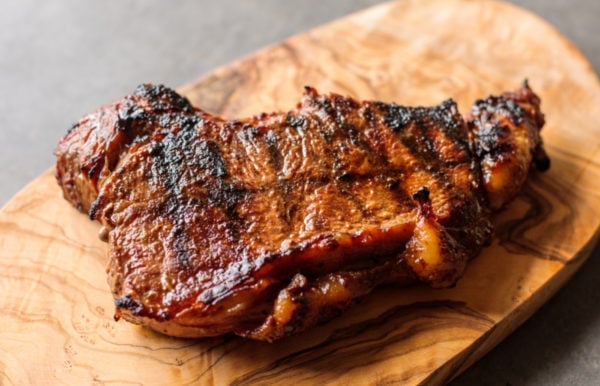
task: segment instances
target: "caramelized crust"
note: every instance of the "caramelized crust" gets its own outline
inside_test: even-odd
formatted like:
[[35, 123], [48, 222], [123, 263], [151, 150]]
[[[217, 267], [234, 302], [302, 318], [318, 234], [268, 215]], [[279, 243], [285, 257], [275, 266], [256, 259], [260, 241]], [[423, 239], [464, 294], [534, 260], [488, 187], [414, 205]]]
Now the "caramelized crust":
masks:
[[[185, 99], [163, 86], [141, 85], [133, 94], [86, 117], [67, 133], [57, 148], [56, 176], [67, 200], [102, 224], [109, 246], [108, 276], [117, 309], [116, 316], [174, 336], [199, 337], [233, 332], [242, 336], [271, 341], [306, 329], [338, 314], [377, 286], [386, 283], [407, 284], [418, 280], [434, 287], [453, 286], [469, 261], [491, 239], [490, 212], [512, 197], [525, 178], [532, 154], [542, 148], [537, 131], [543, 122], [537, 97], [527, 88], [475, 103], [468, 126], [451, 100], [434, 107], [407, 107], [379, 102], [359, 101], [335, 94], [321, 95], [309, 87], [295, 110], [284, 113], [261, 114], [242, 120], [225, 120], [192, 107]], [[518, 168], [526, 174], [516, 182], [501, 177], [507, 168]], [[494, 147], [491, 131], [503, 145], [501, 150]]]
[[65, 198], [81, 211], [88, 212], [92, 202], [96, 199], [101, 183], [115, 168], [120, 158], [134, 141], [138, 142], [147, 140], [149, 136], [159, 125], [147, 118], [160, 114], [169, 114], [190, 113], [193, 109], [187, 100], [168, 88], [160, 86], [150, 88], [140, 86], [130, 95], [121, 100], [108, 105], [85, 117], [71, 127], [59, 143], [55, 152], [57, 156], [55, 172], [56, 178], [64, 193]]
[[499, 209], [516, 196], [527, 177], [532, 160], [539, 171], [543, 171], [549, 168], [550, 162], [544, 150], [540, 134], [540, 130], [545, 123], [544, 116], [540, 110], [540, 98], [533, 93], [525, 80], [522, 88], [516, 91], [506, 92], [499, 96], [492, 96], [475, 102], [467, 119], [470, 129], [474, 135], [473, 143], [476, 156], [480, 159], [484, 185], [487, 195], [489, 207], [494, 210]]

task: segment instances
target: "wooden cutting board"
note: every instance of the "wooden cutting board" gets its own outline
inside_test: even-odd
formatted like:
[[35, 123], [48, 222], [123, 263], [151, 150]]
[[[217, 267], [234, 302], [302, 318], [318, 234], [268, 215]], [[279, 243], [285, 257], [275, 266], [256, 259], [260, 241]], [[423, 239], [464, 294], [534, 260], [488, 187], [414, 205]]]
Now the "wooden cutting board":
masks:
[[463, 114], [474, 99], [517, 87], [525, 77], [542, 98], [548, 121], [543, 133], [553, 166], [547, 174], [533, 174], [520, 197], [495, 219], [497, 229], [493, 244], [472, 262], [456, 289], [433, 290], [422, 287], [381, 289], [336, 320], [304, 334], [271, 344], [226, 337], [196, 340], [173, 339], [112, 318], [113, 306], [105, 276], [106, 245], [97, 239], [98, 226], [64, 202], [50, 171], [33, 181], [0, 211], [0, 382], [4, 384], [212, 384], [262, 384], [266, 383], [327, 384], [441, 383], [456, 376], [518, 326], [544, 302], [582, 265], [598, 238], [600, 211], [600, 82], [586, 59], [550, 25], [521, 9], [500, 2], [456, 0], [396, 1], [358, 13], [265, 49], [248, 58], [218, 70], [181, 89], [197, 106], [234, 118], [264, 110], [289, 109], [299, 100], [304, 84], [364, 99], [377, 99], [411, 105], [436, 104], [449, 97], [456, 99]]

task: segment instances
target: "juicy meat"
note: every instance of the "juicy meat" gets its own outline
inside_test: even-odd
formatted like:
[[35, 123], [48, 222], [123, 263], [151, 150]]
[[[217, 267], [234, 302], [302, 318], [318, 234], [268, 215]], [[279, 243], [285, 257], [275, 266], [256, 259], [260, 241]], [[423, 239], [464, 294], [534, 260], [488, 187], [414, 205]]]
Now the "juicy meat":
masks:
[[134, 93], [80, 120], [63, 138], [57, 148], [56, 176], [67, 200], [103, 224], [102, 235], [109, 243], [108, 275], [116, 306], [116, 316], [174, 336], [197, 337], [230, 333], [270, 341], [305, 330], [338, 314], [376, 286], [386, 283], [406, 284], [419, 281], [434, 287], [453, 286], [469, 262], [491, 238], [490, 210], [499, 208], [519, 191], [533, 158], [545, 167], [539, 130], [543, 124], [538, 98], [525, 83], [520, 90], [476, 102], [468, 121], [462, 120], [452, 99], [433, 107], [406, 107], [388, 103], [356, 100], [335, 94], [321, 95], [309, 87], [295, 110], [285, 113], [263, 113], [248, 119], [226, 120], [192, 107], [187, 100], [165, 86], [141, 85]]

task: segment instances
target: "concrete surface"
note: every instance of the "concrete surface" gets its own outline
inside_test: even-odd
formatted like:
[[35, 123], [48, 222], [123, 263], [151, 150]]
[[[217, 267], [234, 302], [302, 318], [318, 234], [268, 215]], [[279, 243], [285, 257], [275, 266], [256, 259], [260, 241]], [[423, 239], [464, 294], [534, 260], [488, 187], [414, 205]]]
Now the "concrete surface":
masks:
[[[140, 82], [164, 83], [175, 87], [190, 82], [214, 68], [251, 53], [257, 49], [341, 16], [383, 1], [377, 0], [350, 1], [334, 0], [168, 1], [151, 0], [91, 1], [69, 0], [38, 1], [34, 0], [0, 0], [0, 205], [4, 204], [25, 184], [53, 165], [53, 148], [66, 129], [80, 117], [102, 104], [128, 93]], [[600, 281], [595, 278], [600, 271], [600, 248], [597, 247], [589, 261], [564, 289], [509, 338], [455, 381], [454, 385], [571, 385], [600, 384]], [[559, 1], [515, 0], [513, 2], [536, 13], [553, 24], [576, 44], [590, 60], [597, 72], [600, 67], [600, 3], [596, 0]]]

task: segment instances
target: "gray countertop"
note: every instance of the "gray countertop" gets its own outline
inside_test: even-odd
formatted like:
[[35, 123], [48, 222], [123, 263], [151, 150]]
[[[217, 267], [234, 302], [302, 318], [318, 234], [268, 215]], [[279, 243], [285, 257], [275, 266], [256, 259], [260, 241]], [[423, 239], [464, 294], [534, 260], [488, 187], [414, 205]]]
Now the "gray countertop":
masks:
[[[189, 82], [217, 67], [251, 53], [257, 49], [360, 9], [382, 2], [377, 0], [348, 1], [336, 0], [281, 1], [277, 0], [158, 1], [1, 0], [0, 25], [0, 171], [0, 206], [7, 202], [18, 190], [53, 165], [53, 147], [68, 127], [80, 117], [101, 105], [128, 93], [140, 82], [162, 83], [176, 87]], [[459, 385], [484, 384], [497, 385], [600, 384], [600, 280], [595, 279], [600, 270], [600, 249], [597, 245], [590, 259], [565, 287], [528, 321], [507, 339], [452, 383]], [[515, 0], [513, 2], [539, 15], [554, 25], [586, 55], [598, 73], [600, 66], [600, 2], [596, 0]]]

